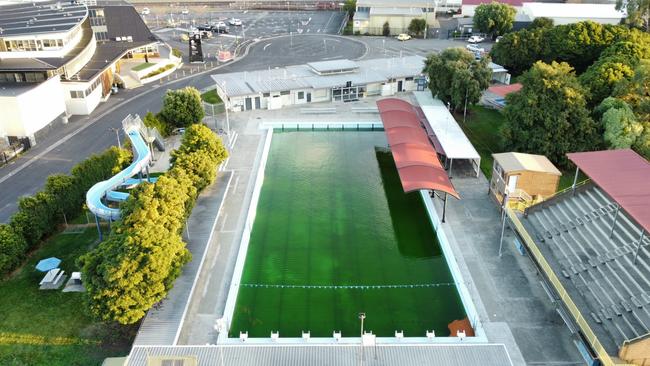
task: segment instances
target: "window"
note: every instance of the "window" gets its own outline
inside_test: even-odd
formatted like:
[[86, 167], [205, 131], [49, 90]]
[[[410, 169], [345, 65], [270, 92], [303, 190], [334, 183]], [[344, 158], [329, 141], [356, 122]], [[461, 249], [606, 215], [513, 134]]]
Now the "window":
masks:
[[263, 93], [263, 97], [269, 97], [270, 95], [270, 93]]
[[290, 93], [290, 91], [282, 91], [281, 90], [280, 95], [289, 95]]
[[300, 91], [299, 93], [298, 91], [298, 99], [304, 99], [304, 92]]
[[406, 77], [405, 79], [406, 81], [410, 81], [414, 80], [414, 77]]

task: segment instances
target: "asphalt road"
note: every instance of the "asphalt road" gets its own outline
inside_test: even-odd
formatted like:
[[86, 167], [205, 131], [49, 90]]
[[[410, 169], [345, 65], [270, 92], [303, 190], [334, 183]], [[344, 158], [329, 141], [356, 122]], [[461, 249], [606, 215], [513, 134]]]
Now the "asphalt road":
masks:
[[[212, 81], [209, 75], [213, 73], [254, 70], [263, 68], [299, 64], [321, 60], [327, 57], [356, 59], [366, 55], [366, 48], [364, 44], [356, 40], [330, 36], [303, 35], [290, 37], [272, 38], [252, 46], [247, 57], [216, 71], [210, 71], [183, 79], [174, 80], [163, 85], [155, 84], [121, 92], [100, 105], [91, 116], [74, 116], [66, 126], [53, 128], [48, 136], [33, 148], [7, 166], [0, 168], [0, 222], [7, 222], [17, 207], [17, 200], [23, 195], [31, 195], [41, 189], [48, 175], [56, 173], [68, 173], [73, 166], [90, 155], [104, 150], [112, 145], [118, 145], [115, 133], [109, 128], [120, 128], [122, 119], [128, 114], [138, 114], [142, 117], [148, 111], [157, 111], [161, 108], [163, 95], [166, 90], [192, 86], [201, 89], [209, 87]], [[182, 75], [182, 71], [177, 71], [176, 75]]]

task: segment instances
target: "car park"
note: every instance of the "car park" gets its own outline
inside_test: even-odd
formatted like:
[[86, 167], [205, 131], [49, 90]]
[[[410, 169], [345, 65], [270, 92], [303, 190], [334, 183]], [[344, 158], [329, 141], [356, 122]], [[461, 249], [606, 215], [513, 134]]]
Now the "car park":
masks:
[[470, 36], [467, 41], [470, 43], [479, 43], [485, 40], [483, 39], [485, 38], [475, 35], [471, 36]]
[[400, 41], [405, 41], [411, 39], [411, 36], [407, 34], [403, 33], [397, 36], [397, 39]]
[[232, 18], [229, 20], [229, 24], [233, 26], [242, 26], [242, 21], [240, 19], [236, 18]]

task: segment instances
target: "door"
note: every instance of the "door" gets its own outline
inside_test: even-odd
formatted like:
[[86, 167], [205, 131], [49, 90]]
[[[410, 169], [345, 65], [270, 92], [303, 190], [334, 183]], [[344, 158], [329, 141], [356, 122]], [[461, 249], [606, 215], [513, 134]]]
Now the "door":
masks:
[[259, 96], [257, 97], [255, 97], [255, 109], [260, 109], [261, 107], [261, 101]]
[[401, 92], [403, 91], [403, 82], [404, 81], [400, 80], [398, 82], [398, 91]]
[[245, 110], [251, 110], [252, 108], [252, 99], [249, 97], [248, 96], [245, 100]]
[[508, 191], [510, 194], [514, 192], [516, 189], [518, 177], [518, 175], [513, 175], [508, 177]]
[[306, 96], [306, 100], [308, 103], [311, 102], [311, 94], [309, 91]]

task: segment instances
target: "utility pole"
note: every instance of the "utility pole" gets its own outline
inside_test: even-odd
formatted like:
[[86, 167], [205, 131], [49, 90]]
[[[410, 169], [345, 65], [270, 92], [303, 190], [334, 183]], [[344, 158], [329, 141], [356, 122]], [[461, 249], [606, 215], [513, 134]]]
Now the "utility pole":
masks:
[[119, 128], [110, 128], [107, 130], [112, 131], [114, 131], [116, 134], [118, 146], [118, 148], [122, 149], [119, 134]]

